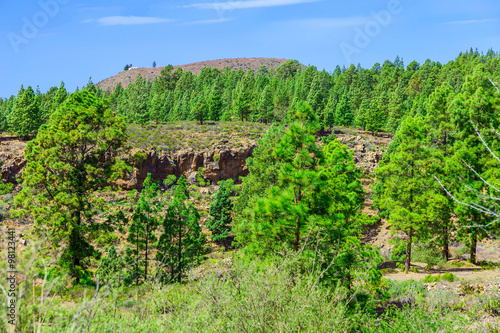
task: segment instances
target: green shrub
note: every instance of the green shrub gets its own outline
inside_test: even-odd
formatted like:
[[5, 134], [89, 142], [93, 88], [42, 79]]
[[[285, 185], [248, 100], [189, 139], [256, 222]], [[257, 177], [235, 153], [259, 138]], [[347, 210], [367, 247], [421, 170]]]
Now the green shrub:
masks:
[[440, 266], [440, 267], [444, 266], [446, 262], [442, 255], [440, 249], [431, 245], [423, 244], [418, 244], [412, 248], [412, 261], [426, 263], [427, 265], [426, 269], [430, 269], [435, 266]]
[[390, 259], [392, 261], [405, 261], [406, 257], [406, 243], [398, 237], [394, 238], [396, 239], [392, 239], [388, 242], [394, 244], [394, 246], [391, 250]]
[[455, 251], [455, 257], [461, 259], [464, 255], [468, 254], [468, 249], [464, 246], [459, 246]]
[[495, 269], [500, 267], [500, 263], [497, 263], [489, 261], [484, 260], [477, 263], [481, 268], [483, 270], [495, 270]]
[[487, 297], [485, 298], [483, 307], [486, 312], [493, 316], [500, 316], [500, 297], [497, 293], [495, 296], [491, 297]]
[[424, 292], [426, 291], [422, 281], [418, 281], [411, 279], [400, 282], [393, 281], [389, 289], [389, 293], [392, 299], [398, 299], [402, 297], [407, 297], [416, 298]]
[[452, 273], [448, 272], [442, 275], [440, 274], [434, 276], [432, 275], [427, 275], [423, 280], [423, 282], [428, 283], [434, 282], [438, 282], [444, 280], [444, 281], [453, 282], [457, 280], [459, 278]]
[[453, 274], [454, 273], [448, 272], [443, 274], [442, 279], [449, 282], [453, 282], [459, 279], [458, 278], [458, 277]]
[[381, 269], [382, 276], [383, 275], [390, 274], [398, 272], [395, 269], [391, 268], [383, 268], [385, 269]]

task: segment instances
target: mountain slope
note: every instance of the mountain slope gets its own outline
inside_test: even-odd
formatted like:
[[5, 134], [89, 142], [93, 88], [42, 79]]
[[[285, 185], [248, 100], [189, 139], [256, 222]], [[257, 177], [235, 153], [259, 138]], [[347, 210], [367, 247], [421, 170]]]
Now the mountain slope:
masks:
[[[200, 62], [183, 65], [174, 66], [174, 71], [180, 67], [185, 71], [190, 71], [195, 75], [199, 74], [202, 69], [206, 67], [217, 68], [221, 70], [227, 67], [233, 70], [237, 70], [241, 69], [245, 71], [251, 70], [258, 71], [261, 66], [265, 66], [268, 68], [276, 68], [288, 61], [287, 59], [273, 58], [233, 58], [231, 59], [224, 59]], [[140, 73], [143, 78], [153, 81], [156, 76], [158, 76], [165, 67], [157, 67], [155, 68], [139, 68], [121, 72], [96, 84], [104, 90], [110, 89], [114, 90], [119, 81], [125, 89], [129, 83], [135, 81], [139, 73]]]

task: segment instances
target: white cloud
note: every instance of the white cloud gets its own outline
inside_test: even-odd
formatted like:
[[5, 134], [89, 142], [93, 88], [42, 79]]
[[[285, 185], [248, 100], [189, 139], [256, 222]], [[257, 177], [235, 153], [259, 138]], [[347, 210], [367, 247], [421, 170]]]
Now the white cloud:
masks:
[[89, 23], [96, 22], [101, 25], [104, 26], [129, 25], [140, 25], [149, 24], [166, 23], [174, 21], [170, 19], [161, 18], [157, 17], [150, 17], [128, 16], [110, 16], [108, 17], [104, 17], [97, 19], [89, 19], [81, 22], [84, 23]]
[[257, 8], [270, 7], [283, 6], [292, 5], [322, 1], [323, 0], [250, 0], [248, 1], [235, 1], [215, 3], [197, 3], [189, 5], [184, 7], [188, 8], [192, 7], [200, 9], [230, 10], [241, 9]]
[[469, 20], [457, 21], [447, 22], [444, 24], [473, 24], [482, 23], [495, 22], [498, 20], [494, 19], [483, 19], [479, 20]]
[[234, 20], [231, 18], [220, 18], [222, 19], [217, 19], [205, 20], [195, 21], [182, 23], [182, 25], [198, 25], [209, 24], [213, 24], [231, 21]]

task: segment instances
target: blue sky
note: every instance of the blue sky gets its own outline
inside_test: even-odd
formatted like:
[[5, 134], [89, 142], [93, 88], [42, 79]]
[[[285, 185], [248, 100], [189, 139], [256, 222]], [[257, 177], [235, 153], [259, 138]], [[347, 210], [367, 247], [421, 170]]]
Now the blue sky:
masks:
[[248, 0], [227, 2], [223, 0], [144, 1], [110, 0], [106, 1], [48, 0], [0, 0], [0, 97], [7, 97], [18, 92], [20, 84], [38, 86], [43, 92], [64, 81], [69, 91], [86, 84], [90, 76], [96, 83], [123, 70], [124, 65], [129, 63], [139, 67], [150, 67], [154, 60], [160, 67], [169, 64], [177, 65], [200, 61], [238, 57], [272, 57], [296, 59], [302, 63], [331, 71], [338, 65], [358, 64], [371, 68], [374, 63], [401, 56], [407, 64], [413, 60], [423, 63], [427, 58], [444, 63], [455, 58], [459, 53], [472, 47], [486, 52], [490, 47], [500, 51], [500, 2], [496, 0], [344, 0]]

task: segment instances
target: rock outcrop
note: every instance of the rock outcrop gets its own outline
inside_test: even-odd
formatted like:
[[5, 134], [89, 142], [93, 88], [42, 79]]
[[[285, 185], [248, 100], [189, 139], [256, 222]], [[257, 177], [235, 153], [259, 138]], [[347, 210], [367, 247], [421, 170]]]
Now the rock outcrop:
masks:
[[171, 153], [164, 153], [153, 150], [146, 151], [146, 157], [138, 168], [135, 168], [129, 178], [119, 180], [116, 184], [125, 189], [140, 189], [149, 172], [154, 180], [164, 180], [170, 175], [174, 175], [178, 177], [183, 176], [187, 178], [190, 183], [197, 183], [199, 169], [200, 175], [204, 180], [214, 184], [221, 180], [232, 179], [236, 182], [239, 182], [241, 177], [248, 175], [248, 168], [246, 165], [246, 159], [252, 156], [254, 146], [236, 148], [224, 150], [218, 150], [196, 151], [192, 149], [186, 149]]
[[[247, 158], [251, 156], [256, 145], [255, 140], [242, 143], [238, 146], [229, 146], [225, 141], [205, 149], [187, 148], [171, 151], [151, 149], [144, 151], [146, 157], [132, 172], [128, 177], [118, 180], [115, 184], [127, 190], [141, 189], [144, 180], [150, 172], [154, 180], [164, 180], [170, 175], [185, 176], [190, 183], [196, 183], [201, 175], [204, 180], [214, 184], [221, 180], [232, 179], [238, 184], [240, 177], [248, 176]], [[335, 135], [342, 143], [353, 149], [356, 165], [364, 170], [368, 174], [372, 174], [382, 156], [383, 152], [381, 148], [385, 148], [391, 138], [382, 138], [366, 134], [339, 132]], [[14, 183], [21, 178], [21, 174], [26, 164], [23, 152], [27, 143], [13, 138], [0, 138], [1, 177], [5, 181]]]
[[[129, 177], [118, 180], [116, 184], [126, 190], [140, 189], [148, 173], [152, 173], [152, 178], [156, 180], [165, 180], [169, 175], [184, 176], [192, 183], [197, 183], [198, 169], [203, 168], [203, 172], [200, 173], [204, 180], [209, 181], [214, 184], [221, 180], [232, 179], [238, 182], [240, 177], [244, 177], [249, 173], [246, 164], [246, 159], [252, 155], [255, 145], [236, 148], [214, 148], [210, 150], [198, 151], [191, 149], [185, 149], [172, 152], [159, 152], [155, 150], [146, 151], [146, 158], [141, 162], [139, 167], [134, 169]], [[21, 178], [22, 172], [26, 165], [26, 161], [24, 157], [24, 149], [27, 142], [11, 139], [0, 142], [1, 177], [4, 182], [17, 183]]]
[[26, 143], [18, 140], [14, 138], [8, 138], [4, 137], [0, 139], [0, 153], [1, 175], [2, 179], [6, 182], [17, 183], [21, 176], [21, 171], [25, 168], [26, 164], [26, 160], [24, 157], [24, 151]]

